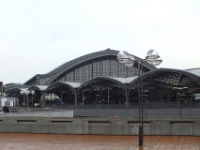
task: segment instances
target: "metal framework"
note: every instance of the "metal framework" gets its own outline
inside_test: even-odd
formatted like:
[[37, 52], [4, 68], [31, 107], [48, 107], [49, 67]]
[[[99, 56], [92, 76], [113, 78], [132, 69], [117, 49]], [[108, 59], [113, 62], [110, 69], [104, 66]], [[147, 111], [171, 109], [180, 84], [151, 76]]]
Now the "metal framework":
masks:
[[[96, 52], [82, 56], [71, 61], [65, 63], [54, 69], [48, 73], [47, 74], [43, 74], [37, 75], [33, 77], [24, 83], [26, 85], [49, 85], [53, 83], [58, 81], [73, 82], [81, 82], [81, 83], [96, 77], [98, 76], [102, 76], [123, 77], [130, 77], [134, 74], [135, 75], [137, 75], [138, 71], [137, 70], [137, 64], [132, 68], [128, 68], [125, 66], [119, 63], [116, 58], [119, 51], [115, 50], [107, 49], [105, 50]], [[155, 67], [149, 63], [145, 62], [144, 65], [144, 71], [146, 72], [151, 71], [156, 69], [156, 67]], [[141, 59], [135, 56], [139, 61]]]

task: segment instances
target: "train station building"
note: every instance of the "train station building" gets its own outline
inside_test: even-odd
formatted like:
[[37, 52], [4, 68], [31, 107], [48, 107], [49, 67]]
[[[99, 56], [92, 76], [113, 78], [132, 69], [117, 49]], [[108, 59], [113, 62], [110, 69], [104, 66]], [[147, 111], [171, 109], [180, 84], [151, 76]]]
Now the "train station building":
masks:
[[[137, 76], [142, 73], [136, 62], [132, 67], [128, 67], [120, 63], [117, 59], [118, 50], [107, 49], [100, 51], [94, 52], [74, 59], [59, 66], [46, 74], [38, 74], [30, 78], [23, 84], [10, 84], [4, 85], [4, 91], [7, 97], [16, 97], [20, 100], [18, 105], [33, 105], [33, 103], [39, 103], [42, 105], [54, 104], [57, 99], [58, 102], [62, 101], [63, 104], [72, 105], [102, 104], [131, 104], [138, 103], [138, 86], [138, 82], [142, 78]], [[174, 102], [183, 101], [188, 102], [199, 101], [200, 87], [200, 68], [188, 69], [184, 70], [180, 69], [160, 68], [159, 69], [146, 61], [143, 65], [143, 71], [142, 80], [144, 101], [148, 101], [169, 103], [167, 102]], [[29, 91], [28, 96], [27, 104], [25, 104], [25, 100], [22, 91]], [[135, 56], [135, 58], [140, 59], [139, 57]]]

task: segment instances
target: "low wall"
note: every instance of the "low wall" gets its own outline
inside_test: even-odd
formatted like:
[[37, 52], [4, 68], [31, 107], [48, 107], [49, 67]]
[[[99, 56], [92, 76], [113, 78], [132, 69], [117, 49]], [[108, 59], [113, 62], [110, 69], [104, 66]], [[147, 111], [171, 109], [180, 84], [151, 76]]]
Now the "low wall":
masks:
[[[50, 133], [73, 134], [92, 134], [113, 135], [138, 135], [138, 120], [129, 118], [90, 118], [82, 117], [78, 118], [54, 117], [22, 116], [17, 115], [13, 116], [6, 115], [0, 116], [0, 132], [8, 132], [31, 133]], [[200, 136], [200, 119], [194, 119], [144, 119], [144, 135], [191, 135]]]
[[0, 115], [9, 116], [14, 116], [12, 117], [16, 116], [35, 117], [41, 117], [39, 116], [46, 117], [61, 117], [59, 116], [64, 117], [62, 116], [67, 117], [74, 117], [74, 111], [72, 110], [56, 109], [37, 109], [21, 108], [22, 109], [18, 108], [16, 109], [17, 111], [17, 113], [12, 113], [12, 112], [14, 109], [14, 107], [10, 107], [9, 109], [9, 113], [5, 113], [5, 115], [2, 109], [0, 109]]

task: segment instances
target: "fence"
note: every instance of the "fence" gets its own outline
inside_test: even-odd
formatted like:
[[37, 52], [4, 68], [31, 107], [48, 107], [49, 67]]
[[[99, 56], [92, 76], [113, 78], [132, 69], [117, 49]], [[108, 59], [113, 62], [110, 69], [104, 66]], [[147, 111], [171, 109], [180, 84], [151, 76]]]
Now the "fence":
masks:
[[[47, 105], [42, 108], [47, 108], [52, 109], [50, 108], [57, 109], [69, 109], [74, 111], [74, 116], [81, 117], [126, 117], [137, 118], [139, 115], [139, 105], [137, 104], [129, 104], [121, 105], [115, 104], [105, 105], [99, 104], [96, 104], [92, 105], [55, 105], [57, 106]], [[193, 102], [188, 103], [147, 103], [143, 104], [143, 112], [140, 106], [140, 110], [142, 116], [142, 113], [144, 118], [153, 118], [172, 117], [176, 118], [191, 117], [199, 117], [200, 115], [200, 103], [198, 102]]]

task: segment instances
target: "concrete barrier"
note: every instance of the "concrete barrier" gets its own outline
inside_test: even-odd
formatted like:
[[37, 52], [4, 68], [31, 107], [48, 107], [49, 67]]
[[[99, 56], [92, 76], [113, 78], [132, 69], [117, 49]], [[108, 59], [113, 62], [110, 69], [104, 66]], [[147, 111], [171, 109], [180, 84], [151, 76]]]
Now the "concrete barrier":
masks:
[[37, 117], [42, 117], [40, 116], [45, 117], [74, 117], [73, 114], [73, 110], [70, 110], [66, 111], [58, 111], [52, 112], [48, 111], [36, 112], [25, 112], [11, 113], [13, 112], [5, 114], [3, 112], [4, 116], [22, 116]]
[[1, 111], [0, 110], [0, 115], [13, 116], [25, 116], [34, 117], [32, 116], [41, 117], [39, 116], [48, 117], [74, 117], [74, 110], [58, 109], [50, 109], [44, 108], [46, 109], [30, 108], [17, 108], [17, 113], [12, 113], [12, 111], [13, 111], [15, 107], [10, 107], [9, 110], [10, 112], [9, 113], [5, 113], [5, 114]]
[[[42, 116], [36, 116], [4, 115], [0, 115], [0, 132], [4, 132], [35, 133], [49, 133], [72, 134], [91, 134], [114, 135], [138, 135], [138, 119], [124, 118], [97, 118], [83, 117], [85, 118], [79, 117], [66, 117], [62, 116], [58, 117]], [[200, 136], [200, 118], [196, 118], [174, 119], [170, 118], [168, 119], [144, 119], [144, 135], [185, 135]]]

